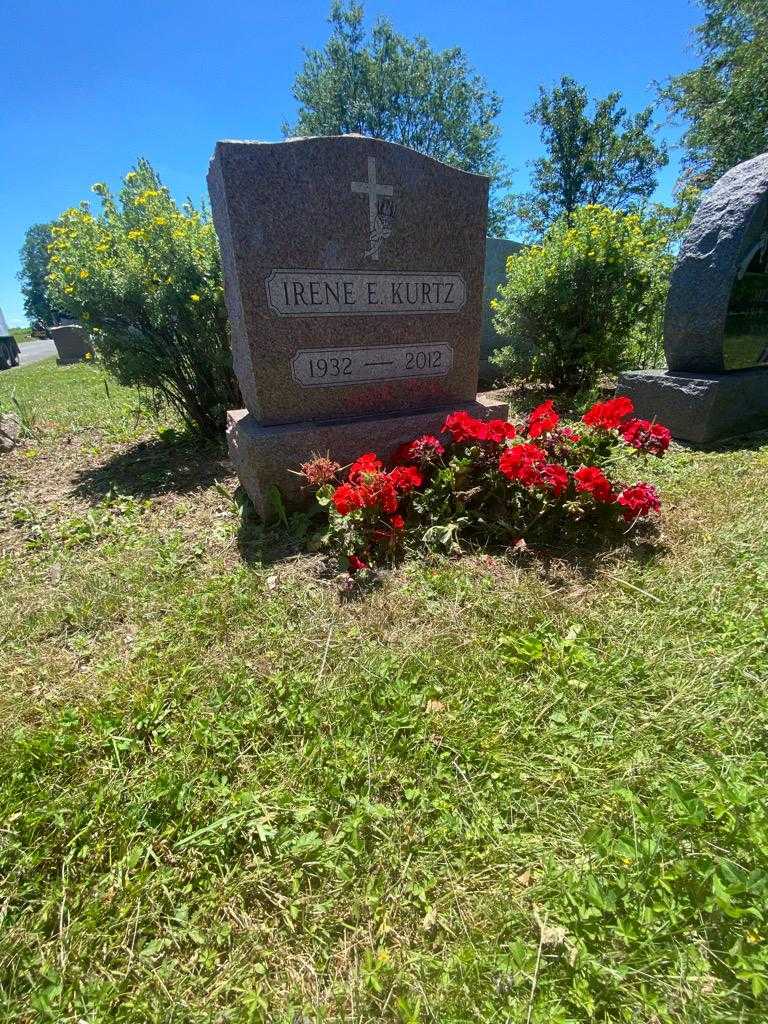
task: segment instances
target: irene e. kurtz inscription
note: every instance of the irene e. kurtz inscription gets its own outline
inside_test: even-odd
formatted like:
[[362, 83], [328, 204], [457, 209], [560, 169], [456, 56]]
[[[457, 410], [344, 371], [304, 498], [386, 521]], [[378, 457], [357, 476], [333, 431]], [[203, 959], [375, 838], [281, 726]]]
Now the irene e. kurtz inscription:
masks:
[[399, 273], [352, 271], [332, 272], [305, 270], [275, 270], [268, 276], [266, 284], [269, 307], [280, 316], [321, 316], [453, 312], [461, 311], [466, 300], [466, 287], [460, 274]]

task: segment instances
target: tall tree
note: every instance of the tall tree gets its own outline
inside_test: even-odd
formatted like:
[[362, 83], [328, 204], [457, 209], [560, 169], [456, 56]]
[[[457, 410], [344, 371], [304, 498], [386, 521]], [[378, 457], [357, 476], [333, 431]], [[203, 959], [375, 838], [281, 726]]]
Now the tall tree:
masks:
[[500, 130], [496, 122], [502, 102], [475, 71], [460, 47], [435, 52], [424, 37], [409, 39], [397, 33], [387, 19], [378, 20], [368, 35], [363, 26], [364, 11], [361, 2], [333, 0], [329, 20], [333, 32], [323, 49], [305, 51], [304, 65], [294, 81], [293, 94], [300, 105], [296, 125], [283, 127], [285, 135], [317, 135], [358, 133], [397, 142], [465, 170], [486, 174], [492, 177], [490, 231], [501, 231], [504, 220], [498, 209], [498, 193], [507, 181], [497, 150]]
[[21, 266], [17, 276], [21, 283], [25, 312], [31, 321], [38, 321], [48, 327], [57, 323], [58, 314], [49, 301], [46, 289], [46, 276], [48, 272], [49, 257], [48, 248], [52, 238], [50, 224], [34, 224], [26, 232], [24, 242], [19, 254]]
[[629, 209], [650, 196], [655, 189], [657, 170], [668, 162], [666, 146], [655, 141], [651, 106], [633, 116], [628, 115], [619, 92], [613, 92], [603, 99], [593, 101], [593, 113], [588, 113], [589, 99], [586, 88], [565, 75], [550, 91], [540, 86], [538, 99], [526, 115], [529, 123], [539, 125], [546, 155], [532, 162], [532, 190], [527, 194], [510, 197], [508, 202], [511, 215], [518, 220], [529, 235], [540, 236], [561, 214], [571, 215], [580, 205], [598, 203], [617, 210]]
[[685, 148], [684, 178], [700, 187], [706, 187], [734, 165], [768, 149], [768, 0], [702, 0], [706, 18], [696, 29], [696, 49], [702, 61], [701, 66], [671, 79], [661, 90], [661, 96], [674, 115], [681, 115], [689, 123], [682, 140]]

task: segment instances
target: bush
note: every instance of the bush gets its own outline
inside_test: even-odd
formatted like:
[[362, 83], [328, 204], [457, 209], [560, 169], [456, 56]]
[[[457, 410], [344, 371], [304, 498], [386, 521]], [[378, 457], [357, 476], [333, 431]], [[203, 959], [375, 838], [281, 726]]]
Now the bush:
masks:
[[142, 160], [126, 175], [117, 201], [103, 183], [92, 186], [101, 199], [102, 212], [95, 216], [87, 203], [64, 212], [53, 225], [47, 286], [52, 303], [93, 329], [96, 346], [105, 363], [121, 384], [146, 389], [157, 404], [167, 403], [176, 409], [188, 425], [210, 436], [222, 432], [226, 409], [238, 404], [239, 394], [232, 367], [217, 240], [209, 215], [187, 203], [179, 208], [147, 161]]
[[499, 297], [493, 300], [494, 324], [500, 334], [516, 339], [512, 345], [499, 350], [490, 358], [506, 378], [525, 376], [559, 388], [588, 386], [603, 372], [614, 373], [631, 365], [649, 365], [661, 353], [662, 318], [672, 260], [666, 239], [657, 223], [642, 219], [638, 214], [623, 214], [595, 204], [579, 208], [570, 219], [563, 217], [551, 227], [541, 244], [530, 246], [507, 260], [507, 281], [499, 287]]
[[374, 452], [359, 456], [341, 481], [339, 465], [320, 458], [302, 466], [302, 474], [316, 490], [317, 501], [328, 510], [329, 527], [324, 541], [351, 573], [396, 560], [408, 546], [458, 551], [463, 540], [521, 545], [532, 539], [582, 540], [591, 535], [623, 529], [659, 510], [660, 504], [654, 488], [644, 483], [627, 484], [617, 478], [626, 456], [662, 456], [670, 443], [670, 431], [658, 424], [632, 417], [632, 401], [623, 397], [593, 405], [584, 415], [577, 431], [562, 425], [550, 399], [535, 409], [519, 427], [500, 419], [482, 422], [461, 411], [447, 417], [441, 438], [425, 435], [393, 452], [394, 468], [388, 470]]

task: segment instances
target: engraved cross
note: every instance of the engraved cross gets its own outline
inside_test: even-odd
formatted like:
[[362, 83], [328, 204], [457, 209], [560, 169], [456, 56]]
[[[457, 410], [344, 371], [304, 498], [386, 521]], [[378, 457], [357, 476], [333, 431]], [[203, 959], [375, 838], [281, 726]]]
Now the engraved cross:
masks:
[[355, 181], [351, 182], [351, 190], [356, 193], [367, 194], [369, 201], [369, 214], [370, 230], [373, 236], [376, 226], [378, 199], [380, 195], [393, 196], [393, 185], [378, 184], [376, 176], [376, 162], [374, 157], [368, 157], [368, 180], [364, 182]]

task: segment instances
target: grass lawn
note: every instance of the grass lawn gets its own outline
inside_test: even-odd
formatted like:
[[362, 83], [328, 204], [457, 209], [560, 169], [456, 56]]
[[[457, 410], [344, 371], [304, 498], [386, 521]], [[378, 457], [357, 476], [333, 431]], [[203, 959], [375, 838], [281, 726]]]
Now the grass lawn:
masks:
[[22, 448], [0, 459], [0, 918], [0, 1018], [13, 1022], [148, 1022], [535, 1022], [759, 1022], [768, 1018], [768, 437], [716, 452], [676, 449], [649, 470], [665, 501], [661, 535], [598, 555], [554, 550], [529, 558], [496, 554], [408, 562], [362, 600], [343, 602], [316, 555], [302, 554], [292, 535], [263, 530], [240, 514], [232, 471], [222, 455], [148, 421], [133, 393], [107, 383], [97, 367], [44, 363], [0, 375], [0, 409], [21, 408], [29, 431]]

